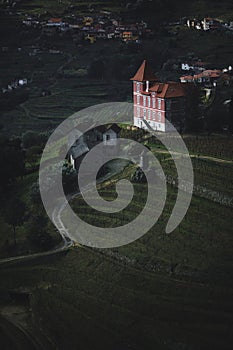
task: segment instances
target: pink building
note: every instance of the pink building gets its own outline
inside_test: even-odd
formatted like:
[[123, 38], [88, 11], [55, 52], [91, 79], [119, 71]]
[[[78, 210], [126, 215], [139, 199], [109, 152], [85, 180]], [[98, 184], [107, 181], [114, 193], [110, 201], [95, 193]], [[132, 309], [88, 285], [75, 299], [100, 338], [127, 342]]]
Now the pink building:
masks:
[[182, 128], [184, 123], [186, 110], [186, 98], [188, 85], [175, 82], [161, 83], [157, 77], [156, 77], [146, 61], [145, 60], [133, 78], [130, 79], [133, 81], [134, 115], [134, 125], [141, 128], [147, 129], [150, 127], [154, 130], [165, 132], [169, 131], [167, 120], [171, 122], [178, 129]]

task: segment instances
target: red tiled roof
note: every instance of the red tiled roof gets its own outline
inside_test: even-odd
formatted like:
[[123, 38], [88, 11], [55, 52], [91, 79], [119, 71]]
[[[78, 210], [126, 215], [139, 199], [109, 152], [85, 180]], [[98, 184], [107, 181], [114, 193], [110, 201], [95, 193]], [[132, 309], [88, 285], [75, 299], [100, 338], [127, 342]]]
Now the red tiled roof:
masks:
[[151, 93], [146, 91], [142, 91], [142, 94], [145, 95], [151, 95]]
[[189, 75], [185, 76], [180, 77], [180, 79], [191, 80], [193, 80], [193, 76]]
[[220, 76], [222, 73], [222, 71], [220, 70], [215, 69], [213, 70], [206, 70], [202, 73], [205, 75], [210, 76], [213, 74]]
[[193, 65], [196, 66], [204, 66], [208, 65], [208, 62], [196, 61], [198, 62], [194, 62]]
[[186, 95], [187, 93], [186, 85], [185, 87], [184, 84], [175, 82], [170, 82], [168, 83], [162, 83], [156, 84], [152, 87], [150, 89], [151, 92], [157, 92], [157, 97], [162, 98], [169, 98], [182, 97]]
[[197, 79], [203, 77], [218, 78], [222, 75], [222, 71], [220, 70], [206, 70], [201, 73], [196, 75], [194, 75], [194, 79]]
[[130, 80], [142, 82], [149, 81], [156, 81], [159, 79], [154, 75], [153, 71], [148, 64], [146, 60], [144, 60], [141, 66], [133, 78], [130, 79]]
[[58, 23], [62, 22], [62, 18], [51, 18], [50, 17], [49, 22], [54, 23]]
[[163, 85], [165, 84], [162, 83], [158, 83], [154, 84], [150, 89], [150, 92], [154, 92], [161, 93], [163, 89]]

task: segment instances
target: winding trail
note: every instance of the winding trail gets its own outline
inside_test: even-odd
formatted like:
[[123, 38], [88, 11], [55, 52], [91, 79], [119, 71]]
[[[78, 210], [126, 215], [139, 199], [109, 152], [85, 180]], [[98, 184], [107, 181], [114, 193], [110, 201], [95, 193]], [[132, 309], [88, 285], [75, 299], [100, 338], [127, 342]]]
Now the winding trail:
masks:
[[[0, 266], [6, 265], [9, 263], [16, 262], [20, 263], [23, 261], [30, 261], [38, 258], [43, 257], [49, 256], [61, 253], [67, 251], [72, 247], [77, 246], [81, 246], [75, 242], [68, 236], [68, 232], [63, 223], [61, 217], [62, 213], [70, 201], [80, 194], [78, 190], [76, 192], [67, 196], [67, 200], [58, 207], [54, 208], [53, 215], [52, 213], [53, 218], [53, 222], [57, 228], [60, 235], [62, 239], [62, 243], [57, 246], [51, 250], [44, 252], [36, 253], [32, 254], [6, 258], [0, 260]], [[127, 161], [121, 161], [113, 162], [112, 164], [111, 171], [103, 177], [98, 180], [96, 184], [99, 184], [107, 180], [120, 173], [128, 163]], [[87, 191], [91, 189], [95, 184], [90, 184], [84, 189]]]
[[[201, 160], [207, 160], [212, 161], [217, 163], [232, 164], [233, 164], [233, 160], [227, 160], [210, 156], [199, 155], [193, 154], [188, 155], [192, 158], [193, 158]], [[182, 153], [164, 150], [158, 149], [154, 149], [155, 153], [164, 154], [170, 154], [180, 156], [182, 156]]]

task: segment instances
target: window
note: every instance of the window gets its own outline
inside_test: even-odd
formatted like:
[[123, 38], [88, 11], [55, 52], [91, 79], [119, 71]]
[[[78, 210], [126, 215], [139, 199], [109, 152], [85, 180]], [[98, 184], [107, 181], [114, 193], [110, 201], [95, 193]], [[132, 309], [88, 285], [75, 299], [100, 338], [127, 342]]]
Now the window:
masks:
[[151, 119], [151, 110], [148, 110], [148, 118]]
[[156, 120], [156, 112], [154, 110], [153, 115], [153, 120]]
[[140, 118], [140, 107], [137, 107], [137, 117]]
[[146, 107], [146, 96], [143, 96], [143, 106]]
[[137, 103], [139, 106], [140, 102], [140, 97], [141, 96], [137, 95]]
[[137, 82], [136, 85], [136, 89], [137, 93], [140, 93], [140, 83]]
[[152, 107], [155, 108], [156, 108], [156, 102], [154, 97], [153, 96], [152, 103]]
[[161, 117], [161, 112], [158, 112], [158, 121], [161, 122], [162, 116]]
[[151, 105], [151, 99], [149, 95], [148, 97], [148, 106], [150, 109]]
[[143, 109], [143, 117], [146, 118], [146, 109]]
[[161, 99], [158, 99], [158, 109], [161, 109]]

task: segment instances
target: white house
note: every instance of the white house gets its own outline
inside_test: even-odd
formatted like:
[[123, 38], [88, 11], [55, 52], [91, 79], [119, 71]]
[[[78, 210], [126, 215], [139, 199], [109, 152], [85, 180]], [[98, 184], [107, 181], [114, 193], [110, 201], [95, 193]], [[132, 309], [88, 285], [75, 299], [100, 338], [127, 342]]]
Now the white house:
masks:
[[[113, 124], [107, 127], [101, 126], [94, 128], [86, 133], [82, 136], [75, 142], [75, 137], [76, 137], [80, 134], [77, 132], [70, 136], [70, 143], [74, 142], [74, 143], [69, 152], [69, 159], [74, 169], [78, 170], [82, 161], [87, 153], [98, 143], [103, 142], [104, 148], [104, 152], [107, 152], [106, 154], [113, 153], [115, 152], [117, 144], [117, 140], [119, 136], [121, 129], [117, 124]], [[101, 156], [104, 161], [104, 153]]]
[[187, 70], [188, 71], [192, 69], [194, 69], [193, 65], [191, 65], [188, 63], [182, 63], [181, 66], [182, 71], [183, 70]]
[[109, 146], [116, 146], [117, 144], [117, 139], [119, 138], [119, 134], [121, 130], [121, 129], [118, 125], [114, 124], [108, 128], [103, 134], [103, 139], [104, 145]]

